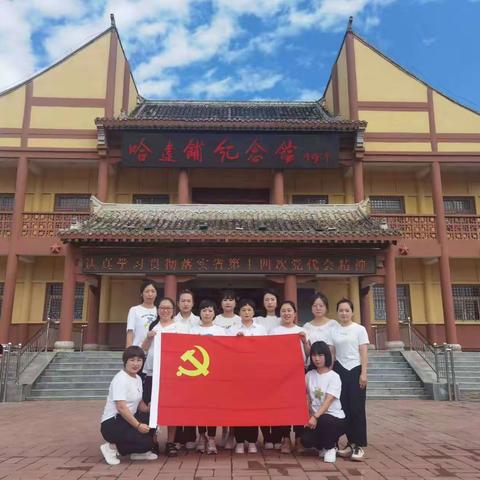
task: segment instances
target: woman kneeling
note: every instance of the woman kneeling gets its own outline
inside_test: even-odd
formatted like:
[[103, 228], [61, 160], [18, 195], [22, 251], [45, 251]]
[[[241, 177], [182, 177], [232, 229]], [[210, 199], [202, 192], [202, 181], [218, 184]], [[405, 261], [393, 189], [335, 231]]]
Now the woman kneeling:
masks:
[[109, 391], [101, 422], [101, 434], [108, 443], [101, 445], [100, 449], [108, 465], [116, 465], [121, 462], [116, 456], [130, 454], [130, 460], [154, 460], [158, 458], [151, 450], [154, 445], [148, 424], [149, 408], [142, 400], [142, 381], [138, 373], [142, 368], [145, 358], [144, 352], [140, 346], [129, 346], [123, 353], [123, 360], [124, 368], [117, 373], [110, 384]]
[[307, 448], [314, 448], [318, 449], [325, 462], [332, 463], [336, 461], [336, 444], [340, 436], [345, 433], [345, 414], [342, 409], [340, 400], [341, 388], [341, 381], [339, 375], [330, 369], [332, 365], [332, 358], [329, 346], [322, 341], [312, 343], [310, 354], [310, 366], [306, 376], [306, 382], [310, 413], [310, 419], [302, 435], [302, 444]]

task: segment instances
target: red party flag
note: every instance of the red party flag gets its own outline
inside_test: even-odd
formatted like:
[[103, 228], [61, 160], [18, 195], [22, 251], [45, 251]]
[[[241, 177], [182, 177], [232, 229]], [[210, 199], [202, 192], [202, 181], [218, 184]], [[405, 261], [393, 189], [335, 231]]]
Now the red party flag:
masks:
[[199, 425], [206, 426], [305, 425], [308, 420], [303, 356], [298, 335], [258, 336], [208, 336], [164, 333], [155, 340], [155, 356], [150, 425]]

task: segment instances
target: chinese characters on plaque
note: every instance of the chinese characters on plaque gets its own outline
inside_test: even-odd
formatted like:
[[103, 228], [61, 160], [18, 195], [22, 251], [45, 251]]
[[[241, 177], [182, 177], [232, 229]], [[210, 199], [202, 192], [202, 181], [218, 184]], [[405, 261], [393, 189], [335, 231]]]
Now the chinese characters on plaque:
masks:
[[373, 274], [376, 270], [375, 256], [365, 255], [318, 255], [281, 256], [277, 255], [268, 256], [254, 255], [201, 255], [197, 254], [189, 255], [157, 255], [85, 254], [82, 260], [82, 267], [83, 273], [141, 273], [150, 274], [157, 273], [161, 274], [236, 273], [294, 274]]
[[122, 162], [125, 166], [134, 167], [218, 168], [289, 168], [302, 169], [335, 168], [339, 166], [339, 134], [334, 132], [291, 133], [285, 132], [214, 132], [134, 132], [124, 132], [122, 143]]

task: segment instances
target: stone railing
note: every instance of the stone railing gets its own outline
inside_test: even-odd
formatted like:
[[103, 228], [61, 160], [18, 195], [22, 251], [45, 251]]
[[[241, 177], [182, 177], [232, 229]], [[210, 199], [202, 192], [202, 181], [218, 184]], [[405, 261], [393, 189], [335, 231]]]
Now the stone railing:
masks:
[[13, 217], [12, 213], [2, 212], [0, 212], [0, 237], [9, 237], [11, 233], [12, 215]]
[[476, 240], [480, 239], [480, 216], [466, 215], [464, 216], [446, 216], [447, 234], [449, 240]]
[[422, 240], [427, 240], [436, 239], [436, 232], [435, 215], [401, 215], [379, 214], [374, 214], [373, 217], [382, 219], [386, 219], [388, 225], [391, 229], [395, 229], [402, 233], [402, 237], [407, 239]]
[[29, 238], [37, 238], [54, 237], [59, 229], [67, 228], [78, 220], [81, 220], [90, 214], [86, 213], [39, 213], [33, 212], [31, 213], [23, 213], [22, 229], [21, 236]]

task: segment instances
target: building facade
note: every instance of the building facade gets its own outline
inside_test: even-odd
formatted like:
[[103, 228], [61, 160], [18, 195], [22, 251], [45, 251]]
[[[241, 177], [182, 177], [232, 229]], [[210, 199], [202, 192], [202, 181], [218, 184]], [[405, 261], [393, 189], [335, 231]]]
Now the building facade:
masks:
[[325, 291], [332, 304], [345, 295], [355, 302], [356, 319], [368, 327], [374, 341], [374, 327], [385, 328], [387, 347], [401, 347], [401, 323], [410, 322], [432, 342], [447, 342], [468, 349], [480, 348], [480, 131], [480, 115], [450, 99], [391, 61], [348, 28], [322, 99], [316, 102], [160, 102], [141, 99], [114, 25], [87, 44], [47, 70], [0, 95], [0, 342], [25, 342], [48, 318], [60, 320], [60, 343], [69, 348], [75, 326], [87, 324], [84, 342], [91, 347], [123, 345], [127, 308], [139, 302], [138, 289], [142, 277], [154, 278], [172, 298], [183, 288], [191, 288], [199, 297], [216, 295], [220, 288], [231, 287], [243, 295], [257, 295], [264, 288], [276, 288], [281, 297], [298, 301], [301, 322], [309, 320], [308, 296], [316, 290]]

